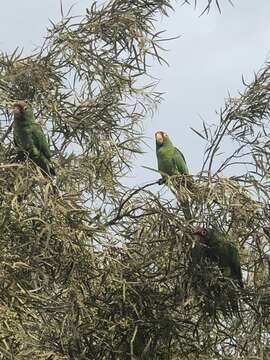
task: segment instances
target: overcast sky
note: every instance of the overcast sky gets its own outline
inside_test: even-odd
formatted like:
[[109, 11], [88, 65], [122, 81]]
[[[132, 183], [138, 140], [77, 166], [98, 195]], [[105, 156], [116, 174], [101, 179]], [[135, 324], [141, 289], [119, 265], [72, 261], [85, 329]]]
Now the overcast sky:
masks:
[[[199, 9], [195, 11], [191, 6], [181, 6], [182, 1], [174, 4], [175, 12], [171, 12], [169, 18], [164, 18], [159, 25], [160, 29], [167, 29], [167, 37], [182, 35], [167, 45], [168, 51], [166, 58], [171, 67], [154, 65], [153, 74], [161, 79], [158, 90], [165, 93], [163, 102], [153, 119], [147, 119], [145, 125], [146, 135], [150, 137], [147, 142], [153, 149], [146, 149], [147, 153], [138, 157], [132, 183], [143, 183], [153, 180], [154, 174], [141, 168], [141, 164], [151, 167], [156, 167], [155, 148], [153, 134], [158, 130], [164, 130], [169, 134], [174, 143], [185, 155], [191, 174], [199, 171], [201, 166], [204, 146], [203, 141], [190, 130], [190, 126], [200, 129], [201, 120], [200, 115], [206, 122], [215, 123], [218, 119], [214, 111], [222, 106], [228, 91], [234, 96], [242, 87], [241, 79], [242, 75], [248, 80], [252, 79], [254, 71], [260, 69], [268, 58], [270, 51], [270, 0], [234, 0], [234, 8], [225, 0], [221, 0], [223, 11], [221, 15], [213, 8], [209, 15], [199, 16]], [[60, 0], [10, 0], [2, 2], [0, 17], [0, 50], [11, 52], [16, 46], [23, 47], [27, 53], [43, 42], [39, 39], [45, 36], [49, 18], [55, 21], [60, 20]], [[76, 3], [72, 0], [62, 0], [65, 10], [75, 3], [73, 14], [81, 14], [87, 6], [92, 3], [86, 0], [81, 0]]]

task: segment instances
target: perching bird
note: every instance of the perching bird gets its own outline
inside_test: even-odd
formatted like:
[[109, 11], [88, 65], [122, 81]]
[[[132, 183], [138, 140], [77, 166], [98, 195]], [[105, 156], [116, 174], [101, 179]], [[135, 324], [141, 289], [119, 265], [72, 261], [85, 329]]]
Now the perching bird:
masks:
[[240, 259], [238, 251], [235, 245], [227, 239], [226, 235], [220, 231], [216, 229], [211, 229], [197, 228], [193, 234], [198, 236], [201, 244], [205, 246], [204, 254], [211, 260], [217, 263], [224, 276], [230, 278], [237, 284], [242, 288], [243, 288], [242, 274], [241, 270]]
[[166, 133], [162, 131], [158, 131], [155, 135], [156, 143], [156, 151], [158, 162], [158, 169], [161, 173], [164, 178], [164, 174], [171, 176], [175, 175], [180, 174], [188, 175], [188, 170], [186, 162], [184, 157], [180, 150], [175, 147], [174, 146]]
[[35, 122], [35, 118], [30, 104], [28, 104], [24, 101], [17, 101], [14, 105], [13, 113], [14, 115], [14, 128], [13, 132], [14, 142], [16, 146], [19, 150], [24, 152], [48, 175], [55, 175], [55, 171], [52, 165], [51, 160], [51, 153], [49, 147], [48, 142], [42, 129], [40, 125]]
[[[155, 132], [156, 146], [156, 152], [158, 164], [158, 169], [162, 176], [162, 179], [160, 183], [166, 182], [166, 177], [176, 175], [182, 174], [181, 175], [189, 175], [188, 169], [185, 158], [181, 151], [176, 148], [171, 141], [166, 133], [162, 131]], [[190, 220], [192, 217], [190, 211], [189, 205], [187, 201], [181, 201], [181, 204], [186, 220]]]

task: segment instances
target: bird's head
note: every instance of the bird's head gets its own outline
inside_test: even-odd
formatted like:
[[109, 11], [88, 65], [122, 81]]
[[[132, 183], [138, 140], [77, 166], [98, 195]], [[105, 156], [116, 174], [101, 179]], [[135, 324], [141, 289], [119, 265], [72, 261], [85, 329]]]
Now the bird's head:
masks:
[[28, 108], [27, 102], [20, 100], [16, 102], [15, 102], [13, 106], [13, 110], [14, 118], [17, 120], [24, 120], [25, 118], [25, 114]]
[[207, 244], [209, 241], [209, 230], [208, 230], [205, 228], [201, 227], [197, 227], [193, 232], [192, 234], [196, 236], [197, 240], [201, 243]]
[[210, 246], [216, 243], [219, 238], [220, 238], [221, 234], [220, 230], [219, 229], [215, 227], [209, 228], [198, 227], [193, 231], [192, 235], [193, 234], [201, 244], [206, 244], [204, 245]]
[[166, 133], [162, 131], [157, 131], [155, 134], [156, 145], [160, 147], [161, 146], [165, 144], [169, 141], [169, 137], [168, 137], [167, 133]]

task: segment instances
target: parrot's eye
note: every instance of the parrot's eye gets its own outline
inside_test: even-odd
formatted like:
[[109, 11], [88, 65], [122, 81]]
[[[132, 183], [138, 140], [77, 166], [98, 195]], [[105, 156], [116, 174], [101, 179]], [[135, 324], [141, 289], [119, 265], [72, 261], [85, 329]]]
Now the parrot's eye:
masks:
[[201, 232], [202, 237], [203, 236], [206, 236], [207, 234], [207, 230], [205, 229], [204, 228]]
[[163, 137], [167, 137], [167, 134], [165, 133], [163, 133]]

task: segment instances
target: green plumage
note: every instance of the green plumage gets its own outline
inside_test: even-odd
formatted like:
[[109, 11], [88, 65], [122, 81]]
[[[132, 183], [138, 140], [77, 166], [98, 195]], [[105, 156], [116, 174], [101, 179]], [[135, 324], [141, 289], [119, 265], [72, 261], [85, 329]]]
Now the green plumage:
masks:
[[[158, 164], [158, 169], [162, 176], [162, 182], [166, 182], [166, 178], [169, 176], [173, 176], [181, 174], [182, 175], [189, 175], [188, 169], [185, 158], [181, 151], [174, 146], [170, 139], [168, 135], [161, 131], [156, 133], [156, 152]], [[188, 201], [181, 201], [181, 204], [186, 220], [190, 220], [192, 218], [190, 210]]]
[[208, 258], [213, 261], [217, 263], [222, 272], [224, 276], [230, 278], [238, 283], [240, 287], [243, 287], [242, 274], [241, 270], [240, 259], [238, 251], [236, 247], [232, 242], [228, 240], [225, 234], [216, 229], [209, 229], [207, 230], [202, 230], [206, 233], [198, 232], [196, 233], [200, 235], [201, 242], [206, 245], [205, 253]]
[[22, 101], [18, 101], [14, 106], [14, 128], [13, 132], [14, 140], [15, 145], [17, 146], [19, 150], [25, 152], [46, 174], [51, 175], [55, 175], [55, 171], [51, 163], [51, 154], [48, 142], [42, 129], [40, 125], [35, 122], [35, 118], [31, 106]]
[[162, 145], [156, 142], [156, 152], [158, 163], [158, 169], [163, 177], [165, 175], [171, 176], [179, 174], [188, 175], [188, 170], [186, 162], [184, 156], [181, 151], [174, 146], [168, 136], [164, 137], [163, 135], [163, 141]]

